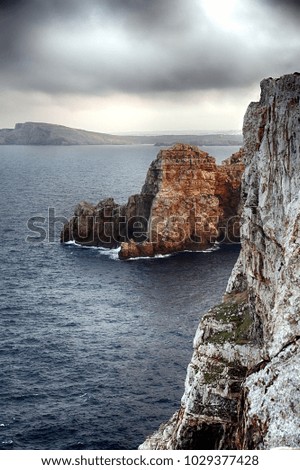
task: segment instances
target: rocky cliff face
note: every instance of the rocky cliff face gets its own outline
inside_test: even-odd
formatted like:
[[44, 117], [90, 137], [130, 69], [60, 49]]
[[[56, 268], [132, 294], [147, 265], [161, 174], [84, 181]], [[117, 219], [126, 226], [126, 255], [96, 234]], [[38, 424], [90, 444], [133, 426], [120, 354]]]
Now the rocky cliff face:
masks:
[[264, 449], [281, 446], [300, 447], [300, 377], [299, 370], [300, 348], [300, 263], [299, 259], [300, 241], [300, 195], [300, 74], [293, 74], [277, 79], [266, 79], [261, 84], [261, 98], [259, 103], [251, 103], [244, 118], [244, 147], [246, 168], [242, 185], [243, 206], [241, 235], [242, 245], [240, 256], [229, 281], [223, 304], [211, 309], [203, 318], [195, 335], [193, 356], [189, 366], [180, 410], [140, 447], [146, 449]]
[[153, 256], [157, 254], [165, 254], [185, 250], [196, 250], [205, 249], [214, 244], [216, 240], [238, 241], [239, 237], [239, 219], [237, 215], [240, 198], [241, 177], [244, 167], [241, 162], [242, 150], [217, 167], [215, 159], [196, 147], [185, 144], [177, 144], [171, 148], [160, 152], [149, 168], [145, 183], [140, 194], [131, 196], [126, 205], [119, 206], [111, 198], [101, 202], [96, 206], [83, 202], [76, 207], [74, 216], [69, 223], [65, 225], [62, 235], [62, 241], [74, 240], [81, 244], [101, 246], [109, 248], [121, 246], [119, 257], [123, 259], [144, 256]]

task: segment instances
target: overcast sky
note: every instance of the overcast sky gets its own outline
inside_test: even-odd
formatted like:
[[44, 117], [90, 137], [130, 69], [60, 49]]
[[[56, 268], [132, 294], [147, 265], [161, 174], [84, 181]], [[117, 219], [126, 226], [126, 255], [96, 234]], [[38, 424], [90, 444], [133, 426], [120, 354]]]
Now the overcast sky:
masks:
[[13, 127], [16, 122], [39, 121], [63, 124], [68, 126], [105, 132], [184, 130], [220, 130], [241, 129], [244, 112], [249, 102], [259, 98], [259, 82], [264, 78], [300, 71], [300, 0], [0, 0], [0, 127]]

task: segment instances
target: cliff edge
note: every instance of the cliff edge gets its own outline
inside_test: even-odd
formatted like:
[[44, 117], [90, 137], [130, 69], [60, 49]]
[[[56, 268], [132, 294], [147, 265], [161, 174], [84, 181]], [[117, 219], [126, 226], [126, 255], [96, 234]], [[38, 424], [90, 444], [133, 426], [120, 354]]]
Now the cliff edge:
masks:
[[270, 78], [262, 81], [260, 101], [249, 106], [244, 119], [244, 160], [246, 167], [242, 183], [242, 199], [243, 205], [241, 231], [242, 250], [229, 280], [223, 303], [213, 308], [202, 318], [194, 340], [194, 352], [188, 368], [185, 389], [180, 408], [168, 422], [164, 424], [139, 447], [143, 449], [268, 449], [281, 446], [300, 447], [300, 376], [299, 371], [300, 349], [300, 229], [300, 106], [300, 74], [296, 73], [276, 79]]

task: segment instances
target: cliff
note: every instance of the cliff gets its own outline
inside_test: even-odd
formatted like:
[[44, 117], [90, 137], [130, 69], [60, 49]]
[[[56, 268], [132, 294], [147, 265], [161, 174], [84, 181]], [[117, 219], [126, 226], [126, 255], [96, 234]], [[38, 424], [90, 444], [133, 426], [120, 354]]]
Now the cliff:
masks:
[[194, 352], [188, 368], [184, 394], [179, 411], [155, 433], [141, 445], [141, 449], [268, 449], [281, 446], [300, 447], [300, 377], [299, 370], [300, 348], [300, 264], [299, 260], [300, 240], [299, 226], [300, 216], [300, 110], [299, 106], [300, 88], [300, 74], [294, 74], [275, 79], [269, 78], [261, 82], [261, 97], [259, 103], [251, 103], [244, 118], [244, 159], [246, 166], [242, 184], [242, 198], [243, 204], [241, 233], [242, 249], [229, 281], [223, 303], [213, 308], [202, 318], [194, 340]]
[[177, 136], [173, 135], [125, 136], [115, 135], [104, 133], [93, 132], [79, 129], [75, 129], [60, 125], [37, 122], [16, 123], [15, 129], [0, 129], [0, 145], [123, 145], [140, 144], [171, 145], [178, 139], [183, 142], [191, 142], [197, 145], [220, 146], [240, 146], [242, 140], [240, 135], [230, 134], [187, 135]]
[[239, 219], [237, 215], [240, 196], [241, 177], [244, 167], [241, 162], [242, 150], [232, 156], [220, 166], [216, 165], [215, 159], [197, 147], [185, 144], [177, 144], [169, 149], [161, 150], [149, 169], [141, 193], [130, 197], [127, 204], [120, 206], [112, 199], [107, 199], [96, 205], [81, 202], [77, 207], [73, 218], [64, 227], [61, 239], [65, 242], [72, 240], [84, 245], [92, 245], [112, 248], [120, 246], [119, 257], [123, 259], [145, 256], [152, 256], [187, 250], [199, 250], [208, 248], [218, 240], [239, 241]]

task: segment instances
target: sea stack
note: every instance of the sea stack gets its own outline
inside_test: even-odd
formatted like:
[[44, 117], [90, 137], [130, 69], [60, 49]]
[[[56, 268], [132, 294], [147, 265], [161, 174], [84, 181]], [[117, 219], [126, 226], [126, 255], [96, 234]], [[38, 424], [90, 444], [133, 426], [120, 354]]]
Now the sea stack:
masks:
[[74, 216], [64, 227], [61, 237], [62, 242], [73, 240], [82, 245], [91, 245], [109, 248], [120, 247], [119, 257], [123, 259], [153, 256], [187, 250], [201, 250], [209, 248], [217, 241], [237, 242], [239, 238], [239, 209], [241, 178], [244, 168], [242, 161], [243, 151], [238, 152], [218, 166], [214, 157], [194, 146], [186, 144], [177, 144], [168, 149], [161, 150], [150, 166], [141, 193], [129, 197], [127, 205], [119, 205], [111, 198], [94, 205], [82, 201], [76, 208]]
[[171, 419], [141, 445], [140, 449], [269, 449], [277, 447], [300, 447], [300, 376], [299, 372], [300, 354], [300, 185], [300, 74], [296, 73], [276, 79], [269, 78], [261, 82], [261, 97], [259, 103], [251, 103], [244, 118], [244, 159], [246, 166], [242, 184], [241, 253], [230, 278], [223, 303], [213, 308], [202, 318], [194, 340], [194, 352], [188, 368], [185, 389], [180, 408]]

